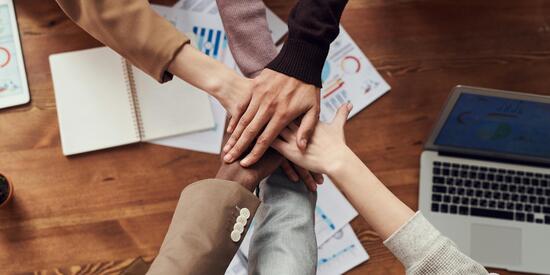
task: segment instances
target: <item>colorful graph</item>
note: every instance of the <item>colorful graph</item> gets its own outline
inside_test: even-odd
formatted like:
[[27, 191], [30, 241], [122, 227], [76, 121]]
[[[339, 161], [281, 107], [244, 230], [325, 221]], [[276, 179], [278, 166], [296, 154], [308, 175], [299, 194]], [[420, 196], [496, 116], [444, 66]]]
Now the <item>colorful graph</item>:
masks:
[[7, 79], [5, 80], [0, 80], [0, 93], [10, 91], [14, 91], [20, 88], [19, 87], [19, 86], [11, 80]]
[[333, 94], [333, 96], [328, 99], [324, 99], [323, 102], [326, 107], [332, 112], [334, 112], [341, 106], [346, 103], [350, 102], [350, 99], [346, 91], [347, 90], [341, 90], [340, 92]]
[[331, 48], [331, 52], [332, 52], [329, 57], [330, 60], [334, 62], [340, 60], [349, 53], [356, 49], [354, 45], [350, 43], [346, 44], [342, 47], [341, 48], [341, 43], [334, 43], [335, 47]]
[[331, 71], [331, 67], [329, 62], [325, 62], [323, 67], [321, 75], [321, 80], [323, 84], [330, 76]]
[[218, 30], [204, 27], [194, 26], [193, 28], [193, 32], [196, 36], [198, 40], [198, 47], [200, 51], [218, 60], [222, 61], [225, 59], [228, 48], [228, 44], [226, 35], [222, 30]]
[[316, 210], [316, 213], [329, 229], [334, 230], [336, 229], [334, 224], [331, 220], [324, 212], [321, 208], [317, 206], [315, 212]]
[[353, 74], [358, 73], [361, 69], [361, 65], [360, 61], [357, 57], [353, 56], [347, 56], [342, 59], [340, 63], [342, 71], [347, 74]]
[[320, 258], [318, 261], [318, 266], [320, 266], [328, 263], [332, 261], [349, 252], [355, 248], [355, 244], [352, 244], [335, 253], [329, 257], [325, 258]]
[[10, 51], [7, 48], [3, 47], [0, 46], [0, 68], [2, 68], [8, 65], [11, 59], [11, 55]]
[[323, 99], [327, 98], [334, 93], [343, 87], [345, 83], [340, 77], [337, 77], [330, 81], [329, 81], [323, 89], [323, 95], [322, 97]]
[[380, 84], [379, 82], [372, 80], [368, 79], [364, 81], [361, 86], [360, 89], [363, 90], [363, 94], [366, 94], [373, 90], [377, 88]]

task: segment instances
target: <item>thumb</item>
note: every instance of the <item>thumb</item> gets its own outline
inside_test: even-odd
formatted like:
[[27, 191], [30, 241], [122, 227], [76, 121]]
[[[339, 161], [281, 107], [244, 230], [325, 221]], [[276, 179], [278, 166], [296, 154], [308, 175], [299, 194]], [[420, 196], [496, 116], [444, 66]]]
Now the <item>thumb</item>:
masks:
[[353, 107], [353, 106], [350, 102], [339, 107], [335, 116], [331, 124], [339, 127], [343, 127], [345, 124], [347, 120], [348, 116], [351, 111]]
[[301, 150], [305, 150], [310, 139], [319, 120], [318, 111], [311, 109], [304, 116], [301, 121], [297, 134], [296, 144]]

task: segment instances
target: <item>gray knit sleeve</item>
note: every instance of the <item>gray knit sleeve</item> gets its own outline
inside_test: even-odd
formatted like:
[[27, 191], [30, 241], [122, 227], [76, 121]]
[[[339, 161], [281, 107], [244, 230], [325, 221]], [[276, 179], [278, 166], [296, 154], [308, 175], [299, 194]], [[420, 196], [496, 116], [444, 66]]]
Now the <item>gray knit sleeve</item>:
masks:
[[434, 227], [430, 224], [419, 211], [412, 218], [383, 243], [398, 259], [406, 267], [406, 273], [411, 275], [422, 274], [489, 274], [487, 270], [481, 265], [466, 255], [459, 251], [458, 247], [449, 239], [445, 237]]

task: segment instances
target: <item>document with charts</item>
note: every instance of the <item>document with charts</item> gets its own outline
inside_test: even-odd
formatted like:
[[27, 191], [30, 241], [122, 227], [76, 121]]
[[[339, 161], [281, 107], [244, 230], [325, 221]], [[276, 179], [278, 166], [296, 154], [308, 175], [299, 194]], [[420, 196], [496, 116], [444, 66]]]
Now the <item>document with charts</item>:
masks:
[[340, 26], [340, 34], [331, 44], [328, 56], [324, 65], [322, 72], [322, 77], [323, 87], [321, 90], [321, 106], [320, 121], [330, 121], [333, 117], [338, 107], [347, 102], [351, 102], [354, 107], [349, 116], [350, 118], [390, 90], [390, 86], [386, 82], [380, 75], [364, 54], [352, 39], [342, 26]]
[[326, 241], [339, 230], [342, 228], [358, 215], [358, 213], [340, 191], [336, 187], [328, 177], [324, 174], [324, 183], [317, 188], [317, 203], [315, 211], [315, 229], [318, 245], [322, 244]]
[[358, 239], [351, 226], [349, 224], [333, 235], [334, 236], [318, 248], [318, 254], [317, 275], [326, 275], [341, 274], [368, 260], [369, 257], [366, 251]]

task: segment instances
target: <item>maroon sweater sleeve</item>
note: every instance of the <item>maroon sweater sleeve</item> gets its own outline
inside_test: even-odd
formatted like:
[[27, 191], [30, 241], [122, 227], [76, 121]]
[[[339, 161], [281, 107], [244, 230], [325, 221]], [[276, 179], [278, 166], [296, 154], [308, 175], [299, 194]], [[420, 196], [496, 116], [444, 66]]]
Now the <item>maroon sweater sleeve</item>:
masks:
[[243, 74], [248, 77], [254, 77], [265, 68], [267, 64], [273, 60], [277, 54], [277, 50], [270, 34], [266, 17], [266, 6], [262, 0], [216, 0], [224, 27], [228, 37], [229, 46], [235, 60]]
[[288, 19], [289, 35], [280, 53], [269, 63], [267, 67], [273, 70], [280, 72], [321, 88], [321, 73], [331, 42], [339, 35], [339, 24], [342, 13], [348, 0], [300, 0], [293, 9]]

